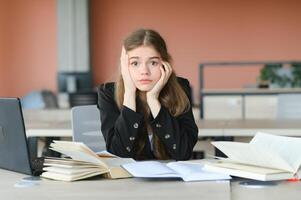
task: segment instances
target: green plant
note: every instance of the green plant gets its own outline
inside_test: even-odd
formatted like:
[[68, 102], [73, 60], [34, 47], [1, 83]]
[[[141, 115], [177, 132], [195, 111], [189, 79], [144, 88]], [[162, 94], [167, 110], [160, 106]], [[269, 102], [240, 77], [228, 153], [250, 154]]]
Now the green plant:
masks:
[[292, 83], [292, 87], [301, 87], [301, 63], [292, 63], [291, 68], [292, 66], [292, 72], [293, 78]]
[[268, 81], [272, 83], [278, 82], [279, 78], [277, 74], [277, 70], [278, 70], [283, 66], [280, 64], [265, 64], [265, 66], [261, 69], [260, 74], [260, 80], [263, 81]]
[[280, 87], [290, 86], [293, 87], [301, 87], [301, 63], [292, 63], [291, 66], [292, 73], [292, 77], [290, 77], [286, 75], [281, 75], [278, 73], [281, 68], [282, 68], [282, 64], [276, 63], [271, 63], [267, 64], [261, 69], [260, 74], [260, 80], [263, 81], [267, 82], [270, 84], [276, 84]]

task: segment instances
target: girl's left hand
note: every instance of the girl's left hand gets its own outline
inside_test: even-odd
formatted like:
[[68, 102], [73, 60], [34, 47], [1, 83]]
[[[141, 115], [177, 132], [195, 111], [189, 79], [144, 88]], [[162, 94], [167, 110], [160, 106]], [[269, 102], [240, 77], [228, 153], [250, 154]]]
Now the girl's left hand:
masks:
[[161, 76], [159, 80], [150, 91], [148, 91], [146, 95], [148, 100], [150, 98], [154, 99], [158, 99], [160, 93], [162, 89], [168, 81], [170, 76], [171, 76], [172, 72], [172, 70], [171, 65], [167, 62], [162, 61], [162, 66], [160, 68], [161, 72]]

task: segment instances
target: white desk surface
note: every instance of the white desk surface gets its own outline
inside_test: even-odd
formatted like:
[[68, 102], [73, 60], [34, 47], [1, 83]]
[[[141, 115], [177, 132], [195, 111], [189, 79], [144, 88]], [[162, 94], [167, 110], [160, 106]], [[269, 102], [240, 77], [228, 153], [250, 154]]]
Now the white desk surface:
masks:
[[49, 122], [44, 121], [42, 122], [33, 122], [25, 121], [25, 125], [27, 137], [72, 137], [72, 133], [71, 122], [69, 121], [61, 121], [59, 122], [55, 121]]
[[[199, 137], [212, 136], [233, 136], [248, 137], [253, 136], [256, 132], [260, 131], [269, 133], [274, 134], [290, 136], [301, 136], [301, 122], [296, 120], [292, 121], [260, 120], [230, 120], [226, 121], [210, 120], [201, 120], [196, 122], [199, 128]], [[49, 136], [60, 137], [72, 137], [71, 123], [66, 121], [61, 122], [26, 122], [26, 131], [28, 137], [45, 137]]]
[[[291, 136], [301, 136], [301, 125], [300, 120], [253, 120], [196, 120], [199, 130], [198, 137], [213, 136], [244, 136], [248, 137], [253, 136], [256, 132], [260, 131], [267, 132], [273, 134], [277, 134]], [[27, 137], [45, 137], [49, 136], [66, 137], [72, 137], [71, 125], [71, 121], [70, 110], [44, 110], [40, 111], [24, 111], [25, 124], [27, 132]]]
[[227, 181], [185, 182], [178, 180], [155, 180], [137, 179], [133, 178], [129, 179], [110, 180], [98, 178], [91, 180], [84, 180], [70, 183], [57, 181], [45, 180], [39, 181], [38, 185], [26, 188], [15, 188], [14, 184], [20, 181], [25, 175], [0, 169], [0, 189], [1, 199], [10, 200], [20, 199], [25, 200], [31, 200], [35, 199], [40, 200], [44, 199], [49, 200], [72, 200], [83, 199], [96, 200], [127, 199], [131, 200], [152, 199], [168, 199], [175, 200], [179, 199], [215, 200], [264, 200], [268, 199], [275, 200], [281, 200], [285, 199], [294, 200], [299, 200], [301, 193], [301, 181], [293, 182], [283, 181], [274, 186], [270, 186], [259, 188], [241, 186], [238, 181]]
[[260, 188], [252, 187], [247, 187], [240, 185], [240, 181], [232, 181], [231, 184], [231, 200], [287, 200], [299, 200], [301, 195], [301, 183], [300, 181], [294, 182], [290, 182], [286, 181], [278, 182], [277, 185], [273, 186], [268, 186]]
[[45, 180], [39, 181], [39, 185], [34, 186], [27, 188], [18, 188], [14, 187], [15, 183], [21, 180], [21, 178], [27, 176], [22, 174], [6, 171], [0, 169], [0, 189], [1, 199], [10, 200], [22, 199], [23, 200], [81, 200], [85, 199], [94, 200], [125, 200], [158, 199], [168, 199], [172, 200], [183, 199], [194, 200], [192, 199], [203, 200], [230, 200], [230, 185], [229, 181], [211, 182], [184, 182], [180, 180], [156, 180], [134, 179], [136, 178], [127, 179], [111, 180], [98, 178], [93, 180], [84, 180], [70, 183], [57, 181]]
[[199, 130], [199, 137], [206, 136], [238, 136], [242, 137], [246, 136], [247, 137], [254, 136], [256, 132], [260, 131], [269, 133], [273, 134], [291, 136], [301, 136], [301, 125], [300, 120], [261, 120], [249, 119], [247, 120], [197, 120], [196, 122], [198, 126]]

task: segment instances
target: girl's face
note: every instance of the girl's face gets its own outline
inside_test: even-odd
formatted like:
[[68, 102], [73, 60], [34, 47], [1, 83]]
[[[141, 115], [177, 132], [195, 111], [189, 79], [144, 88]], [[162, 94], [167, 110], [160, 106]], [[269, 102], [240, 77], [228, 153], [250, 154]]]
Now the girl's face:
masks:
[[160, 55], [153, 47], [149, 46], [145, 46], [143, 45], [132, 50], [128, 51], [129, 61], [129, 72], [132, 79], [137, 89], [141, 91], [145, 91], [146, 92], [151, 90], [161, 77], [161, 72], [160, 67], [162, 66], [161, 57]]

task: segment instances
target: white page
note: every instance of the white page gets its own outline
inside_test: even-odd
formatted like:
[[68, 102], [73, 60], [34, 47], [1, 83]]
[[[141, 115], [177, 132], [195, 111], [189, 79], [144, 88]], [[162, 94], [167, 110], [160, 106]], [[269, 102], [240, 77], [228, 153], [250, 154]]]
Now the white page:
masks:
[[41, 174], [41, 177], [57, 180], [68, 181], [73, 181], [87, 178], [102, 174], [102, 172], [101, 171], [93, 172], [89, 172], [76, 175], [72, 175], [60, 174], [46, 171]]
[[293, 170], [287, 162], [280, 157], [271, 152], [253, 146], [248, 143], [232, 142], [212, 142], [212, 144], [228, 156], [230, 160], [232, 160], [236, 162], [245, 164], [254, 165], [272, 168], [279, 169], [292, 172]]
[[111, 153], [106, 150], [102, 150], [104, 151], [96, 152], [95, 152], [98, 156], [103, 157], [109, 157], [120, 158], [120, 157], [115, 155]]
[[215, 180], [227, 180], [232, 178], [228, 175], [217, 173], [208, 172], [203, 170], [203, 165], [198, 164], [194, 164], [183, 162], [171, 162], [167, 164], [167, 166], [175, 171], [179, 174], [180, 174], [184, 181], [196, 181]]
[[81, 169], [89, 167], [90, 168], [101, 168], [103, 167], [94, 164], [84, 165], [70, 165], [63, 163], [65, 164], [61, 163], [62, 164], [58, 163], [44, 163], [43, 167], [44, 166], [51, 166], [63, 168], [70, 169]]
[[301, 138], [291, 137], [279, 136], [260, 132], [259, 131], [251, 141], [250, 144], [252, 145], [270, 152], [273, 152], [281, 157], [293, 168], [293, 172], [296, 173], [298, 170], [301, 164]]
[[54, 141], [54, 143], [51, 143], [50, 147], [52, 147], [50, 149], [57, 151], [71, 157], [72, 159], [77, 160], [89, 162], [97, 164], [102, 166], [108, 168], [107, 164], [103, 162], [101, 158], [96, 154], [88, 147], [83, 143], [79, 142], [61, 141]]
[[97, 154], [94, 152], [87, 146], [83, 143], [81, 142], [63, 141], [58, 141], [54, 140], [54, 142], [49, 145], [55, 149], [57, 148], [62, 149], [68, 149], [74, 151], [78, 151], [85, 152], [85, 153], [95, 157], [98, 158]]
[[108, 170], [97, 168], [91, 168], [75, 169], [69, 169], [58, 167], [44, 167], [43, 170], [50, 172], [52, 172], [62, 174], [70, 175], [77, 174], [90, 173], [95, 172], [99, 172], [103, 173], [108, 172]]
[[181, 178], [179, 174], [178, 174], [173, 170], [167, 167], [166, 164], [158, 162], [159, 161], [137, 161], [139, 162], [125, 164], [121, 166], [124, 168], [131, 174], [135, 177], [152, 178], [174, 177]]
[[[98, 165], [102, 165], [104, 167], [108, 168], [108, 166], [103, 162], [99, 159], [95, 157], [80, 151], [69, 151], [65, 149], [61, 149], [57, 148], [55, 150], [63, 154], [71, 157], [72, 159], [82, 161], [93, 163]], [[51, 147], [50, 149], [52, 149]]]
[[124, 164], [137, 162], [134, 159], [130, 158], [102, 158], [102, 159], [109, 167], [113, 167], [117, 166], [118, 167]]

